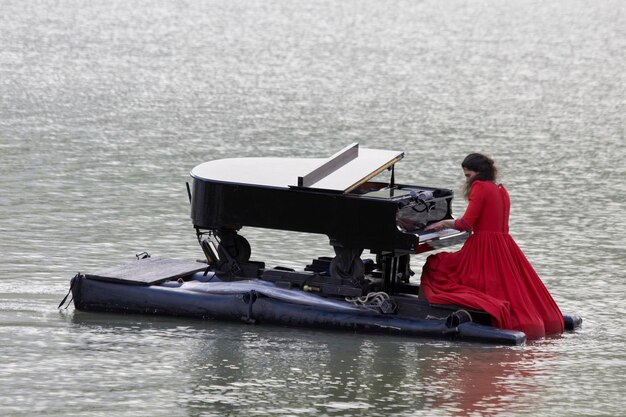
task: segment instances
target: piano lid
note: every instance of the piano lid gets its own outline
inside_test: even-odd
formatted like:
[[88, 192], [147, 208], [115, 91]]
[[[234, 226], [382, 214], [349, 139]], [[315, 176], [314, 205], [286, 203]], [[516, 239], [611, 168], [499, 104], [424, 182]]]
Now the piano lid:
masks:
[[220, 182], [235, 183], [282, 188], [293, 188], [330, 191], [347, 193], [390, 167], [403, 158], [404, 152], [361, 148], [355, 142], [328, 158], [233, 158], [210, 161], [196, 166], [191, 172], [192, 177]]

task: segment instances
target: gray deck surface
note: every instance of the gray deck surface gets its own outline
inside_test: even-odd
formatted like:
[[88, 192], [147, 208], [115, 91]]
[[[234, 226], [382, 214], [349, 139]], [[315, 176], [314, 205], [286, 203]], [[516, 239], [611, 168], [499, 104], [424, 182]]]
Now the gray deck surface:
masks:
[[184, 276], [207, 268], [206, 264], [194, 261], [170, 259], [157, 257], [141, 259], [126, 264], [90, 273], [85, 274], [86, 278], [105, 281], [144, 285], [154, 285], [178, 277]]

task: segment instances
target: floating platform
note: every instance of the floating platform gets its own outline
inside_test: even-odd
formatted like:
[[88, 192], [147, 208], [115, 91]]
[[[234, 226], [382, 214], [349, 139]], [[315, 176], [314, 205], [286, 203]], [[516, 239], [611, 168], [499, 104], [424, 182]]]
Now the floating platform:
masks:
[[[144, 258], [121, 266], [87, 274], [77, 274], [71, 281], [71, 291], [76, 309], [82, 311], [161, 315], [260, 324], [329, 329], [354, 332], [381, 333], [410, 337], [437, 338], [507, 345], [519, 345], [525, 342], [526, 336], [523, 332], [493, 328], [489, 325], [490, 317], [484, 312], [469, 310], [456, 306], [431, 305], [414, 294], [372, 294], [368, 297], [325, 297], [297, 288], [282, 288], [279, 283], [260, 279], [240, 279], [224, 281], [204, 263], [163, 258]], [[582, 320], [576, 316], [565, 316], [566, 328], [573, 329], [581, 325]], [[273, 269], [269, 275], [274, 278], [287, 270]]]

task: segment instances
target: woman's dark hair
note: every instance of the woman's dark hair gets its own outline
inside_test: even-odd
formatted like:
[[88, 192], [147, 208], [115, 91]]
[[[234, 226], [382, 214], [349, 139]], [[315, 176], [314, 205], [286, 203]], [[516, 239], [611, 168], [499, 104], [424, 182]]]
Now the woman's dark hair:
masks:
[[474, 181], [478, 180], [491, 181], [495, 181], [497, 177], [498, 171], [492, 159], [480, 153], [473, 153], [466, 156], [461, 165], [465, 169], [473, 171], [477, 173], [476, 175], [466, 182], [464, 189], [464, 195], [467, 200], [469, 197], [469, 192]]

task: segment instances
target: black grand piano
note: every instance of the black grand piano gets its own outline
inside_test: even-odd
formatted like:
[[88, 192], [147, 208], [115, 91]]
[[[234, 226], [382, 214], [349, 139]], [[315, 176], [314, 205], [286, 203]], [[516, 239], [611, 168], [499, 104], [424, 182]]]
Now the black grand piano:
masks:
[[[221, 273], [236, 276], [258, 277], [290, 287], [301, 287], [305, 284], [326, 295], [358, 295], [376, 288], [391, 293], [417, 291], [417, 285], [410, 285], [410, 255], [459, 243], [467, 237], [468, 233], [452, 229], [436, 232], [424, 232], [423, 228], [429, 223], [451, 217], [452, 190], [395, 183], [395, 164], [403, 158], [404, 152], [362, 148], [355, 142], [328, 158], [239, 158], [210, 161], [197, 166], [191, 172], [191, 217], [201, 245], [209, 262]], [[336, 255], [333, 259], [319, 258], [306, 268], [311, 274], [264, 268], [263, 264], [250, 261], [250, 245], [240, 232], [245, 226], [322, 234], [327, 235]], [[361, 257], [365, 248], [375, 255], [375, 259], [364, 263]], [[385, 171], [389, 180], [382, 182], [374, 179]]]

